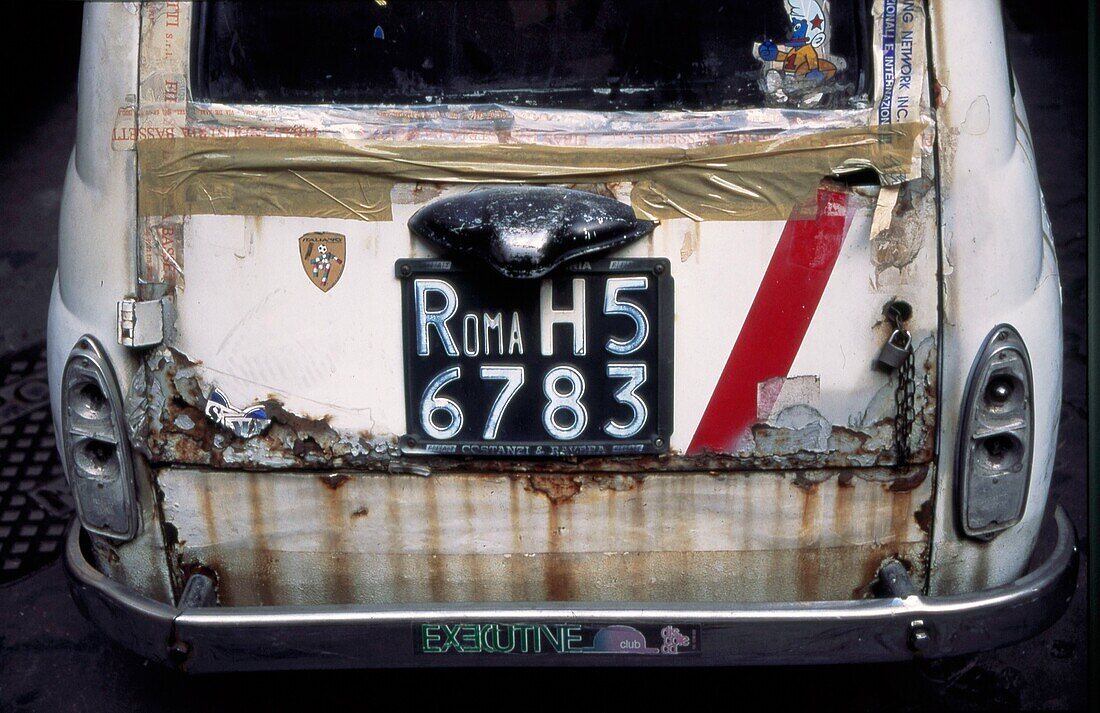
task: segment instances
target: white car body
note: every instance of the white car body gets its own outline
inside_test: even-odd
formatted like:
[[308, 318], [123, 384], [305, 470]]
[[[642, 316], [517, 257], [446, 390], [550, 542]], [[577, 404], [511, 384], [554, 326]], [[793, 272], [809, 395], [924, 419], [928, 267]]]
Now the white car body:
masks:
[[[176, 607], [188, 577], [198, 570], [215, 576], [220, 608], [367, 605], [387, 607], [530, 602], [674, 602], [687, 605], [836, 602], [866, 597], [886, 560], [901, 560], [921, 597], [962, 596], [1009, 585], [1024, 575], [1046, 513], [1060, 408], [1062, 347], [1058, 271], [1022, 101], [1012, 87], [998, 2], [930, 0], [918, 18], [929, 39], [921, 109], [932, 122], [916, 140], [915, 173], [892, 186], [846, 189], [849, 222], [829, 280], [787, 372], [758, 386], [754, 437], [711, 459], [688, 451], [784, 234], [785, 219], [718, 220], [663, 216], [655, 232], [612, 256], [667, 259], [676, 290], [674, 422], [667, 454], [644, 461], [566, 459], [543, 466], [526, 461], [407, 458], [400, 452], [406, 427], [398, 259], [445, 257], [406, 228], [409, 217], [431, 199], [467, 192], [461, 181], [397, 180], [389, 194], [389, 216], [293, 215], [293, 207], [263, 214], [214, 211], [144, 214], [138, 203], [143, 140], [199, 125], [309, 127], [338, 136], [357, 115], [338, 107], [230, 108], [225, 119], [198, 119], [187, 94], [155, 97], [150, 82], [186, 70], [187, 4], [90, 3], [85, 9], [77, 137], [62, 200], [59, 267], [49, 314], [49, 371], [55, 426], [63, 434], [63, 373], [71, 350], [84, 335], [96, 337], [115, 374], [132, 425], [146, 419], [135, 467], [137, 518], [132, 537], [91, 536], [90, 559], [104, 576], [149, 600]], [[968, 379], [988, 336], [1002, 324], [1017, 330], [1030, 361], [1033, 420], [1026, 504], [1021, 519], [989, 539], [969, 537], [959, 528], [958, 451]], [[895, 377], [871, 367], [892, 329], [883, 306], [898, 298], [910, 304], [917, 381], [911, 462], [901, 467], [892, 461]], [[273, 400], [280, 408], [269, 436], [241, 439], [203, 419], [203, 405], [216, 385], [238, 407]], [[165, 289], [164, 338], [139, 348], [119, 344], [119, 301], [160, 299], [138, 287], [147, 278]], [[298, 258], [298, 238], [314, 231], [346, 236], [343, 272], [329, 291], [315, 288]], [[819, 130], [844, 129], [844, 121], [822, 114]], [[632, 183], [604, 187], [629, 203]], [[609, 153], [624, 148], [626, 139], [605, 137]]]

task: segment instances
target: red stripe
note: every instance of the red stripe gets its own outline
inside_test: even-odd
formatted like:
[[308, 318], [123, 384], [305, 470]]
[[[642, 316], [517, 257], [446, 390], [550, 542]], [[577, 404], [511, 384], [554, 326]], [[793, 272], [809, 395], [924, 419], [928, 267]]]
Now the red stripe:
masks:
[[821, 188], [816, 195], [816, 214], [809, 218], [804, 217], [814, 206], [796, 207], [786, 225], [737, 339], [688, 449], [688, 454], [703, 451], [733, 452], [757, 417], [757, 384], [772, 378], [786, 377], [804, 338], [835, 264], [852, 218], [852, 212], [847, 193]]

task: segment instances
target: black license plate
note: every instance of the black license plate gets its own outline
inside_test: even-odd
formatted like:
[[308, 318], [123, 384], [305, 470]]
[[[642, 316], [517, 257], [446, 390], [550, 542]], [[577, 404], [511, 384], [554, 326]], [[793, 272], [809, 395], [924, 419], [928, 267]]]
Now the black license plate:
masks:
[[485, 271], [460, 268], [450, 261], [433, 259], [398, 260], [395, 271], [402, 282], [403, 345], [405, 357], [406, 434], [401, 443], [403, 452], [491, 458], [636, 455], [667, 451], [672, 425], [673, 361], [673, 282], [666, 259], [615, 259], [576, 263], [540, 280], [510, 279]]

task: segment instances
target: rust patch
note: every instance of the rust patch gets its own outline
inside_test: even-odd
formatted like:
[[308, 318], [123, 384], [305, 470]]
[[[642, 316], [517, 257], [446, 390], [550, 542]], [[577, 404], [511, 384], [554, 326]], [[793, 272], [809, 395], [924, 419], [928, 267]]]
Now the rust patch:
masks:
[[547, 599], [551, 601], [569, 601], [575, 598], [574, 594], [575, 588], [573, 578], [573, 572], [566, 557], [562, 552], [561, 542], [563, 530], [558, 504], [552, 499], [547, 523], [548, 547], [544, 572], [544, 583]]
[[173, 524], [169, 522], [165, 522], [163, 528], [166, 546], [171, 548], [183, 544], [179, 538], [178, 528]]
[[[808, 436], [805, 429], [782, 428], [766, 423], [756, 423], [751, 428], [754, 447], [749, 469], [770, 469], [777, 468], [788, 470], [815, 468], [823, 461], [830, 467], [844, 468], [894, 465], [895, 457], [890, 445], [893, 435], [893, 418], [883, 418], [860, 429], [830, 424], [825, 449], [805, 450]], [[737, 470], [742, 469], [729, 463], [730, 459], [721, 455], [712, 456], [719, 468]], [[919, 463], [924, 453], [913, 453], [913, 460]]]
[[319, 419], [307, 419], [287, 411], [281, 402], [274, 398], [270, 398], [262, 402], [266, 410], [268, 416], [273, 422], [285, 425], [306, 437], [312, 435], [316, 437], [322, 437], [330, 430], [329, 421], [331, 417], [327, 415]]
[[910, 524], [912, 491], [895, 492], [891, 504], [891, 535], [893, 543], [900, 544], [906, 542]]
[[424, 516], [427, 529], [428, 569], [428, 584], [433, 601], [443, 601], [446, 594], [446, 587], [444, 563], [440, 555], [441, 535], [436, 490], [434, 486], [430, 485], [426, 489], [425, 497], [426, 499]]
[[361, 506], [353, 511], [350, 515], [351, 519], [356, 519], [366, 517], [369, 515], [369, 508], [366, 506]]
[[96, 537], [91, 539], [92, 547], [94, 553], [100, 561], [104, 561], [111, 566], [117, 566], [121, 560], [119, 554], [115, 548], [99, 538]]
[[192, 558], [180, 558], [179, 565], [183, 581], [186, 582], [189, 578], [195, 574], [201, 574], [213, 580], [215, 592], [218, 591], [220, 576], [218, 570], [213, 567]]
[[897, 549], [890, 545], [882, 545], [871, 550], [868, 556], [864, 559], [860, 581], [864, 582], [852, 591], [852, 599], [859, 599], [872, 598], [875, 594], [874, 590], [878, 579], [878, 573], [883, 563], [889, 559], [897, 559], [905, 564], [897, 555]]
[[204, 484], [201, 490], [200, 501], [201, 515], [208, 537], [211, 542], [218, 542], [217, 528], [214, 505], [211, 490], [208, 484]]
[[932, 502], [930, 499], [923, 502], [913, 514], [916, 522], [922, 531], [930, 534], [933, 520], [933, 509]]
[[405, 559], [400, 555], [401, 545], [401, 533], [395, 526], [402, 521], [399, 493], [400, 487], [396, 479], [387, 479], [385, 483], [387, 494], [384, 502], [386, 509], [385, 517], [389, 524], [387, 531], [387, 546], [390, 554], [388, 562], [393, 572], [394, 596], [399, 599], [405, 595], [407, 590], [408, 576], [405, 564]]
[[[603, 457], [517, 461], [403, 456], [390, 441], [376, 439], [369, 431], [342, 436], [329, 425], [327, 418], [311, 419], [295, 415], [273, 398], [263, 402], [273, 423], [264, 434], [244, 441], [215, 426], [201, 412], [206, 399], [195, 368], [199, 365], [169, 347], [153, 352], [147, 359], [145, 373], [149, 380], [147, 444], [154, 464], [181, 463], [248, 470], [347, 468], [371, 472], [415, 472], [408, 469], [430, 467], [433, 473], [452, 471], [497, 473], [641, 475], [657, 472], [691, 472], [857, 468], [894, 465], [892, 417], [855, 427], [824, 423], [811, 434], [804, 428], [786, 428], [764, 423], [753, 425], [754, 449], [734, 454], [707, 452], [689, 455], [677, 453], [632, 457]], [[930, 463], [933, 447], [935, 388], [935, 344], [924, 358], [923, 388], [918, 390], [919, 410], [915, 423], [911, 463]], [[565, 497], [573, 486], [565, 485], [566, 491], [550, 486], [553, 497]]]
[[[835, 495], [834, 508], [834, 530], [839, 533], [850, 533], [853, 514], [853, 500], [855, 493], [855, 488], [851, 481], [852, 475], [845, 473], [838, 477], [838, 484]], [[848, 481], [844, 480], [844, 475], [848, 475]]]
[[337, 490], [349, 480], [350, 476], [345, 473], [331, 473], [317, 476], [319, 481], [324, 485], [331, 490]]
[[524, 477], [525, 489], [530, 492], [544, 494], [554, 506], [569, 501], [581, 491], [581, 483], [579, 478], [564, 476], [551, 476], [531, 475]]
[[326, 523], [325, 532], [326, 551], [332, 562], [330, 566], [324, 568], [329, 574], [329, 600], [335, 603], [349, 603], [355, 600], [352, 573], [346, 562], [348, 549], [345, 537], [343, 492], [332, 486], [323, 502]]
[[[523, 524], [522, 511], [520, 505], [520, 496], [518, 490], [520, 486], [516, 478], [512, 478], [508, 480], [509, 494], [509, 523], [511, 534], [511, 549], [513, 553], [522, 552], [523, 536]], [[523, 577], [518, 566], [508, 568], [511, 596], [516, 600], [523, 600], [528, 598], [526, 594], [527, 578]]]
[[609, 491], [609, 495], [613, 495], [616, 492], [624, 492], [634, 490], [644, 483], [645, 476], [638, 474], [628, 476], [619, 474], [604, 476], [581, 476], [580, 480], [586, 484], [592, 482], [600, 491]]
[[815, 484], [810, 487], [802, 488], [802, 496], [803, 504], [799, 535], [799, 547], [813, 547], [817, 544], [818, 512], [820, 508], [820, 494]]
[[319, 454], [323, 456], [323, 449], [315, 441], [307, 437], [295, 441], [291, 451], [297, 458], [304, 458], [310, 454]]
[[814, 492], [820, 482], [824, 479], [820, 476], [816, 477], [811, 471], [797, 471], [792, 482], [793, 485], [808, 493]]
[[[475, 554], [464, 558], [464, 564], [460, 571], [466, 572], [466, 577], [472, 586], [472, 596], [475, 601], [482, 601], [485, 595], [483, 583], [486, 577], [482, 565], [482, 559], [479, 555]], [[475, 508], [476, 496], [471, 493], [473, 482], [469, 479], [463, 479], [462, 484], [462, 506], [466, 522], [469, 527], [476, 530], [478, 520]]]
[[[181, 480], [180, 469], [172, 469], [172, 501], [164, 506], [179, 514], [178, 502], [191, 503], [181, 534], [196, 542], [183, 555], [219, 569], [226, 605], [272, 603], [258, 580], [269, 576], [277, 603], [574, 600], [613, 590], [616, 598], [643, 601], [681, 594], [685, 601], [740, 601], [741, 596], [789, 601], [845, 598], [862, 587], [865, 560], [872, 555], [867, 582], [885, 557], [900, 554], [916, 564], [915, 585], [924, 586], [926, 535], [914, 525], [911, 501], [929, 498], [928, 481], [917, 493], [889, 491], [889, 469], [770, 474], [770, 483], [759, 474], [642, 478], [620, 476], [556, 478], [577, 494], [556, 504], [548, 493], [525, 488], [528, 478], [487, 477], [477, 474], [428, 479], [391, 477], [352, 472], [341, 488], [318, 487], [318, 473], [272, 474], [191, 471]], [[202, 527], [201, 509], [208, 495], [222, 520], [231, 506], [244, 534], [218, 544], [186, 533]], [[738, 531], [720, 541], [707, 538], [705, 529], [712, 522], [730, 522], [736, 517]], [[609, 554], [583, 540], [590, 524], [603, 522]], [[355, 518], [366, 511], [374, 520], [357, 528]], [[743, 488], [752, 482], [753, 497], [745, 499]], [[260, 523], [253, 522], [250, 510], [263, 513]], [[267, 537], [257, 544], [249, 528]], [[291, 576], [306, 586], [286, 586]], [[483, 532], [496, 544], [487, 551]], [[292, 496], [291, 479], [302, 496]]]
[[916, 572], [912, 573], [914, 582], [919, 592], [928, 593], [930, 580], [931, 552], [928, 539], [926, 539], [920, 543], [916, 554], [920, 569]]
[[277, 399], [271, 398], [262, 402], [273, 424], [262, 436], [242, 440], [213, 424], [203, 413], [206, 397], [196, 369], [198, 365], [176, 350], [165, 348], [152, 353], [147, 359], [145, 372], [148, 383], [145, 407], [149, 409], [147, 444], [155, 462], [191, 463], [253, 470], [292, 466], [320, 468], [336, 465], [380, 469], [387, 466], [383, 459], [391, 450], [383, 445], [380, 453], [373, 444], [360, 438], [343, 438], [329, 425], [327, 416], [319, 419], [303, 418], [287, 410]]
[[912, 491], [921, 485], [927, 477], [929, 469], [926, 465], [908, 469], [890, 481], [889, 490], [896, 493]]
[[[808, 487], [800, 487], [802, 494], [802, 513], [799, 532], [799, 551], [797, 557], [798, 575], [797, 579], [799, 599], [803, 601], [817, 600], [821, 579], [819, 568], [819, 553], [817, 549], [819, 528], [818, 524], [821, 496], [816, 482]], [[798, 483], [797, 477], [794, 483]]]
[[271, 605], [276, 603], [274, 592], [270, 550], [265, 519], [265, 507], [262, 497], [259, 479], [254, 475], [250, 475], [248, 481], [249, 512], [252, 538], [256, 545], [254, 551], [254, 563], [252, 569], [256, 574], [255, 584], [258, 589], [258, 597], [261, 604]]

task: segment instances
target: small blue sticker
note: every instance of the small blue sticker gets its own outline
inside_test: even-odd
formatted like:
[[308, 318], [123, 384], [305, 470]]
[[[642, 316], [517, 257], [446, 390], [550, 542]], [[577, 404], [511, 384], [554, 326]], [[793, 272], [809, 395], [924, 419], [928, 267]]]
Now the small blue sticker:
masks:
[[261, 434], [270, 426], [271, 420], [266, 413], [265, 407], [260, 403], [244, 409], [240, 409], [233, 406], [223, 392], [215, 386], [208, 397], [204, 411], [205, 415], [217, 424], [232, 431], [235, 435], [241, 438], [250, 438]]
[[385, 39], [385, 34], [383, 29], [379, 24], [374, 30], [373, 35], [374, 39], [383, 40]]

